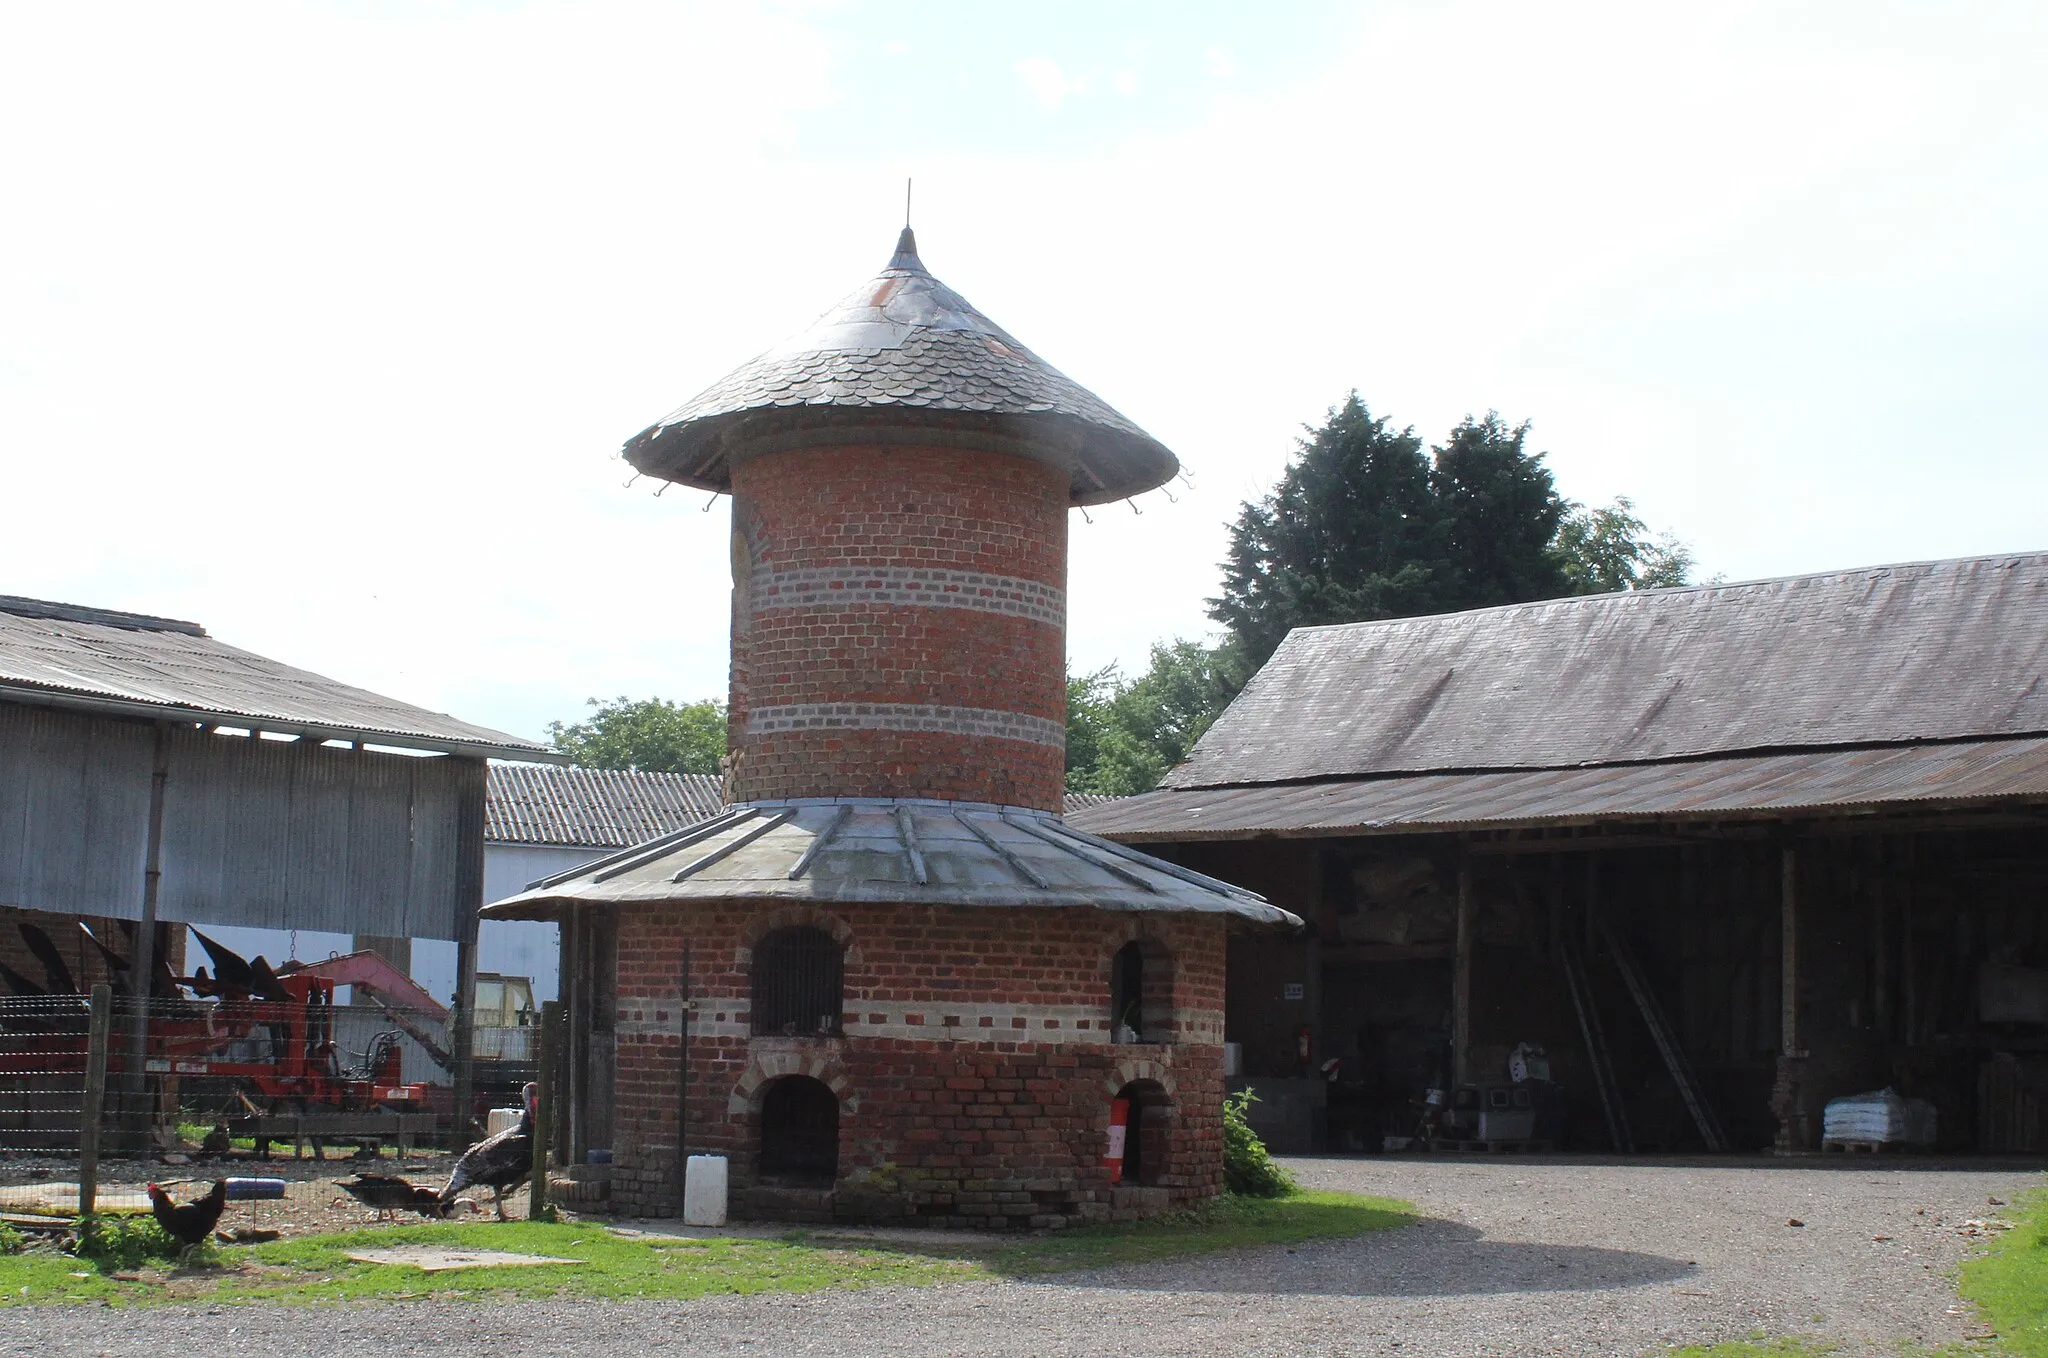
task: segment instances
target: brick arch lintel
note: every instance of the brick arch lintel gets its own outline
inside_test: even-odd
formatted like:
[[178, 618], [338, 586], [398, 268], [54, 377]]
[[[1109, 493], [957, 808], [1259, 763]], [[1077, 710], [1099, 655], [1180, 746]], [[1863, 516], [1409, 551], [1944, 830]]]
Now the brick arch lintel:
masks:
[[1173, 1072], [1169, 1067], [1159, 1062], [1147, 1059], [1132, 1058], [1119, 1061], [1103, 1083], [1106, 1096], [1113, 1099], [1128, 1085], [1143, 1080], [1155, 1082], [1163, 1088], [1170, 1102], [1178, 1102], [1177, 1087]]
[[748, 932], [747, 941], [735, 952], [738, 969], [746, 970], [751, 967], [753, 947], [771, 932], [784, 927], [812, 927], [826, 932], [843, 948], [843, 966], [849, 971], [862, 965], [862, 957], [852, 927], [838, 916], [810, 905], [791, 905], [772, 911], [756, 920]]
[[1134, 917], [1125, 917], [1122, 928], [1112, 934], [1112, 946], [1103, 955], [1099, 963], [1099, 970], [1105, 978], [1111, 974], [1117, 952], [1128, 943], [1135, 942], [1139, 944], [1148, 962], [1163, 961], [1169, 967], [1172, 980], [1178, 985], [1183, 973], [1184, 959], [1168, 940], [1153, 930], [1150, 921]]
[[728, 1097], [728, 1114], [739, 1117], [758, 1113], [766, 1086], [775, 1080], [790, 1076], [804, 1076], [823, 1082], [839, 1100], [844, 1114], [858, 1112], [859, 1100], [853, 1089], [852, 1077], [835, 1054], [819, 1051], [768, 1050], [755, 1052]]

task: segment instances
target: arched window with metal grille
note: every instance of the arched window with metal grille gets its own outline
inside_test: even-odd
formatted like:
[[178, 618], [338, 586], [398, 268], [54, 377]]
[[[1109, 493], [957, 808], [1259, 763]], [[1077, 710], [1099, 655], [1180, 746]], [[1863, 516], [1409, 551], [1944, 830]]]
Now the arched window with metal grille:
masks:
[[751, 971], [751, 1032], [757, 1036], [838, 1036], [842, 1031], [843, 989], [843, 950], [841, 944], [823, 929], [807, 926], [790, 926], [771, 931], [753, 948]]

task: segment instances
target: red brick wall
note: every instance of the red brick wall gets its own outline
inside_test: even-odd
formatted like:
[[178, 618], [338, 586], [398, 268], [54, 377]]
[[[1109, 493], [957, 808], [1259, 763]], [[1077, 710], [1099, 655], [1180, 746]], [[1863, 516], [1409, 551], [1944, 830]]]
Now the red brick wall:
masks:
[[[1150, 1207], [1189, 1202], [1221, 1190], [1223, 921], [1215, 916], [1139, 916], [1087, 910], [846, 906], [831, 911], [739, 903], [684, 912], [658, 907], [621, 911], [613, 1201], [627, 1212], [674, 1212], [680, 958], [687, 938], [698, 1008], [692, 1020], [689, 1151], [729, 1155], [736, 1205], [743, 1211], [968, 1225], [1062, 1225]], [[824, 926], [846, 945], [844, 1037], [752, 1037], [748, 1031], [750, 944], [770, 929], [796, 921]], [[835, 1088], [841, 1104], [839, 1182], [832, 1194], [778, 1194], [757, 1189], [759, 1110], [765, 1083], [782, 1074], [807, 1074]], [[1117, 1194], [1103, 1165], [1112, 1096], [1137, 1078], [1158, 1080], [1171, 1094], [1163, 1170], [1150, 1195]], [[1119, 1045], [1110, 1041], [1110, 961], [1121, 944], [1141, 935], [1170, 968], [1162, 997], [1174, 1016], [1165, 1042]]]
[[734, 799], [837, 795], [933, 797], [1058, 808], [1064, 779], [1064, 598], [1068, 504], [1066, 479], [1053, 468], [1018, 455], [928, 446], [820, 446], [757, 456], [734, 468], [734, 598], [731, 703]]

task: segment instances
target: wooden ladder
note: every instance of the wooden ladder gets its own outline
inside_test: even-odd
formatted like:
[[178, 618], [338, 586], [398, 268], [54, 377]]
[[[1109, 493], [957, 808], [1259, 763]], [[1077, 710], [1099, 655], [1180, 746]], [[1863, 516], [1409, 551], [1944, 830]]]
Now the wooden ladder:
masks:
[[1709, 1151], [1717, 1153], [1727, 1150], [1728, 1141], [1679, 1041], [1634, 957], [1618, 933], [1603, 919], [1598, 922], [1599, 933], [1640, 1011], [1663, 1060]]
[[1619, 1153], [1632, 1153], [1635, 1149], [1632, 1132], [1613, 1069], [1611, 1058], [1583, 959], [1575, 943], [1565, 938], [1558, 950], [1569, 992], [1589, 1057], [1613, 1147]]

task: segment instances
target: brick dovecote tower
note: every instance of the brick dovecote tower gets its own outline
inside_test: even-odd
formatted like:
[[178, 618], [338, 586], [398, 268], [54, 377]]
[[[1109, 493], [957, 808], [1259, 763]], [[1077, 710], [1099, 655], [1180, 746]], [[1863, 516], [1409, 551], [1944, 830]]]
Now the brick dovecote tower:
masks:
[[582, 989], [605, 1008], [583, 1014], [585, 1066], [615, 1072], [603, 1117], [614, 1154], [613, 1198], [625, 1211], [675, 1211], [680, 1073], [690, 1072], [683, 1145], [729, 1156], [741, 1211], [762, 1216], [1049, 1225], [1157, 1210], [1219, 1190], [1224, 942], [1227, 928], [1300, 922], [1250, 893], [1067, 827], [1059, 817], [1064, 771], [1064, 632], [1068, 510], [1156, 488], [1178, 469], [1167, 449], [1023, 346], [926, 271], [907, 228], [885, 270], [798, 337], [753, 360], [626, 444], [625, 457], [643, 473], [731, 495], [733, 592], [728, 811], [487, 908], [494, 917], [562, 919]]

